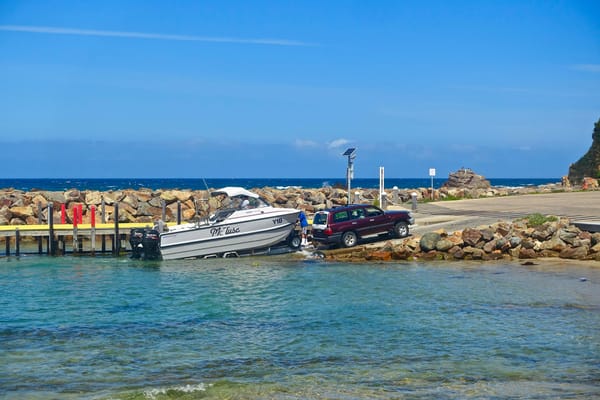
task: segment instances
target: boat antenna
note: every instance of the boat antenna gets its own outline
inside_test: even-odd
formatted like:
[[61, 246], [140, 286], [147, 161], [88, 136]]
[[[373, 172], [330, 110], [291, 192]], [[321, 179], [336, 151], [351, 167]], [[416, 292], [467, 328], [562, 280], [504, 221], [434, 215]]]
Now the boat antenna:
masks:
[[210, 215], [210, 202], [211, 192], [209, 188], [205, 179], [206, 178], [202, 178], [203, 182], [208, 194], [208, 198], [206, 199], [208, 206], [208, 212]]
[[202, 178], [204, 184], [209, 195], [210, 195], [210, 190], [205, 179], [206, 178]]

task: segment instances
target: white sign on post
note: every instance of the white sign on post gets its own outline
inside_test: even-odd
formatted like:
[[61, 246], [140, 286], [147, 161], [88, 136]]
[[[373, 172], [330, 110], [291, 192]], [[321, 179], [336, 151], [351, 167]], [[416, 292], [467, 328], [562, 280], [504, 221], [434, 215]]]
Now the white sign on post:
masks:
[[383, 202], [382, 197], [385, 189], [384, 186], [384, 167], [380, 167], [379, 170], [379, 206], [382, 207], [383, 207]]
[[434, 177], [436, 174], [436, 169], [434, 168], [430, 168], [429, 171], [429, 175], [431, 178], [431, 200], [435, 199], [434, 198], [434, 190], [433, 181]]

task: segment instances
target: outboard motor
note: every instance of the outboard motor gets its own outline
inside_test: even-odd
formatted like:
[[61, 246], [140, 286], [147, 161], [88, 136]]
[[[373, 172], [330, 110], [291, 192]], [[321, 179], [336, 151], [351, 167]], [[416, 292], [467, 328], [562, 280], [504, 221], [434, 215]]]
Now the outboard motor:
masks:
[[160, 241], [160, 236], [157, 230], [145, 228], [135, 228], [131, 230], [130, 237], [130, 243], [132, 250], [131, 258], [137, 259], [152, 260], [160, 258], [160, 251], [159, 247]]
[[142, 242], [144, 253], [143, 258], [152, 260], [160, 258], [160, 251], [159, 247], [160, 243], [160, 235], [158, 231], [153, 229], [148, 229], [144, 231], [144, 236]]
[[132, 229], [131, 228], [129, 241], [132, 249], [131, 258], [136, 259], [142, 258], [143, 250], [143, 246], [142, 242], [144, 234], [144, 229], [140, 228], [136, 228]]

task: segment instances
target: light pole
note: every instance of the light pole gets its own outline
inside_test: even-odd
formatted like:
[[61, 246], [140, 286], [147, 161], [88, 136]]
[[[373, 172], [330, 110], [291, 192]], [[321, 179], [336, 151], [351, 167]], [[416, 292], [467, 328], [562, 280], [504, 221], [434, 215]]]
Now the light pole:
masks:
[[347, 176], [347, 192], [348, 190], [347, 204], [351, 203], [350, 202], [351, 196], [351, 181], [353, 177], [353, 164], [354, 160], [356, 157], [356, 148], [348, 148], [343, 154], [343, 155], [348, 157]]

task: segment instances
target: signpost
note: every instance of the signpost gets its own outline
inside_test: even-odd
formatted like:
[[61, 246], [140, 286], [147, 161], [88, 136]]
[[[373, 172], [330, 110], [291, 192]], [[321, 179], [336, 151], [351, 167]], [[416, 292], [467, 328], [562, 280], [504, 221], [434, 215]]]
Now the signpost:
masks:
[[434, 190], [433, 181], [436, 174], [436, 169], [434, 168], [430, 168], [429, 171], [429, 175], [431, 178], [431, 200], [435, 199], [434, 198]]
[[348, 148], [343, 154], [343, 155], [348, 157], [347, 176], [347, 192], [348, 190], [347, 204], [350, 204], [351, 198], [351, 180], [353, 179], [354, 175], [353, 164], [354, 160], [356, 157], [356, 148]]
[[385, 188], [384, 185], [384, 167], [379, 167], [379, 206], [383, 208], [384, 207], [383, 200]]

